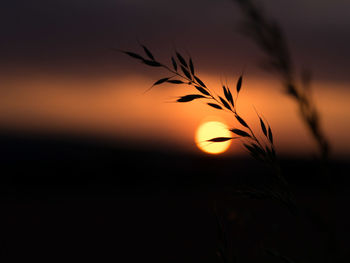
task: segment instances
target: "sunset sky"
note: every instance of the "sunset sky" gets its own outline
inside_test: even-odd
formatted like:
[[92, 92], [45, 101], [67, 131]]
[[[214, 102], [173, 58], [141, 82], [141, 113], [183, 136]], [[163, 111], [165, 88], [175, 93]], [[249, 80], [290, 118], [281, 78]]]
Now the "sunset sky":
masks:
[[[190, 53], [199, 75], [211, 88], [221, 92], [219, 83], [227, 81], [232, 89], [240, 74], [244, 71], [243, 87], [238, 103], [241, 114], [255, 127], [259, 124], [253, 107], [268, 120], [273, 130], [278, 153], [308, 155], [316, 152], [315, 144], [299, 117], [295, 103], [283, 93], [283, 89], [278, 79], [273, 74], [262, 71], [258, 65], [263, 55], [253, 43], [239, 33], [238, 28], [241, 17], [237, 7], [231, 0], [184, 0], [172, 1], [150, 0], [102, 0], [96, 1], [70, 0], [34, 1], [12, 0], [1, 3], [0, 16], [0, 120], [0, 129], [27, 133], [36, 132], [95, 136], [108, 138], [134, 146], [165, 148], [183, 151], [198, 152], [194, 140], [195, 131], [200, 124], [207, 120], [221, 120], [231, 127], [237, 124], [230, 114], [211, 109], [201, 102], [186, 104], [168, 103], [178, 96], [194, 91], [191, 87], [162, 85], [145, 94], [144, 91], [157, 80], [168, 75], [162, 70], [147, 67], [128, 57], [110, 49], [114, 47], [141, 53], [138, 41], [149, 47], [160, 62], [170, 64], [169, 59], [175, 48], [185, 54]], [[350, 73], [350, 50], [349, 19], [350, 2], [346, 0], [323, 1], [311, 0], [306, 1], [267, 0], [259, 2], [267, 13], [278, 20], [287, 37], [297, 69], [308, 68], [313, 72], [313, 95], [321, 114], [322, 124], [331, 144], [334, 156], [348, 157], [350, 153]], [[233, 155], [245, 152], [238, 143], [233, 143], [229, 151]]]

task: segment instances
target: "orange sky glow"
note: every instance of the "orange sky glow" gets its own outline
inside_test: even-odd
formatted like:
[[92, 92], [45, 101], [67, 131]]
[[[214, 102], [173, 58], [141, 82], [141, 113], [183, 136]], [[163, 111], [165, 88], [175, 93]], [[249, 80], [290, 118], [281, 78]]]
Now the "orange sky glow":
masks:
[[[221, 94], [221, 83], [228, 81], [231, 90], [243, 70], [244, 74], [243, 86], [238, 101], [238, 112], [261, 137], [260, 126], [254, 108], [268, 121], [272, 129], [277, 152], [286, 155], [311, 156], [319, 153], [316, 144], [300, 117], [296, 103], [283, 93], [283, 88], [276, 74], [261, 70], [262, 64], [268, 57], [256, 40], [242, 35], [242, 24], [248, 17], [235, 1], [188, 0], [178, 0], [176, 5], [169, 5], [168, 1], [148, 0], [52, 1], [33, 1], [11, 0], [4, 4], [0, 18], [3, 26], [0, 53], [0, 132], [9, 133], [14, 131], [26, 135], [31, 133], [62, 135], [114, 140], [133, 147], [172, 149], [189, 153], [203, 154], [196, 145], [194, 140], [195, 132], [200, 124], [207, 120], [223, 121], [229, 127], [237, 127], [237, 123], [231, 114], [213, 109], [200, 100], [189, 103], [173, 103], [178, 96], [197, 92], [189, 86], [162, 85], [144, 93], [156, 80], [170, 75], [158, 68], [149, 68], [112, 48], [132, 51], [146, 56], [140, 44], [147, 46], [159, 62], [169, 65], [171, 56], [177, 50], [186, 57], [190, 54], [193, 59], [196, 73], [212, 89]], [[323, 1], [278, 1], [262, 0], [258, 7], [267, 18], [279, 26], [287, 44], [293, 73], [298, 83], [302, 70], [310, 70], [312, 77], [311, 85], [314, 99], [321, 116], [321, 125], [331, 144], [331, 155], [346, 158], [350, 157], [350, 96], [349, 53], [350, 37], [348, 33], [350, 24], [348, 13], [350, 2], [345, 0]], [[247, 155], [239, 142], [234, 140], [225, 155]]]
[[[27, 78], [22, 80], [12, 80], [6, 83], [12, 88], [3, 91], [0, 100], [0, 127], [28, 131], [38, 131], [86, 134], [96, 136], [106, 136], [112, 139], [125, 141], [131, 144], [140, 145], [152, 145], [156, 144], [188, 152], [200, 152], [194, 141], [194, 134], [199, 124], [206, 120], [217, 120], [225, 122], [229, 127], [240, 127], [229, 113], [210, 108], [203, 102], [198, 101], [187, 103], [172, 103], [179, 96], [195, 92], [191, 86], [165, 85], [156, 87], [148, 93], [143, 93], [156, 79], [134, 74], [115, 79], [111, 78], [99, 79], [95, 81], [80, 79], [59, 79], [48, 76], [44, 77]], [[278, 152], [282, 154], [287, 154], [309, 155], [316, 152], [316, 146], [298, 116], [297, 109], [293, 101], [282, 93], [280, 84], [274, 80], [262, 80], [246, 74], [244, 78], [243, 87], [238, 100], [238, 111], [251, 125], [259, 133], [258, 121], [254, 108], [267, 119], [272, 128]], [[350, 99], [350, 91], [340, 84], [336, 85], [331, 83], [314, 83], [314, 98], [321, 112], [323, 126], [331, 143], [334, 155], [347, 156], [350, 152], [350, 143], [348, 139], [350, 110], [348, 103]], [[201, 76], [208, 86], [220, 93], [220, 77], [207, 74]], [[225, 155], [237, 155], [246, 154], [239, 142], [235, 140]], [[233, 87], [238, 77], [234, 75], [228, 79], [229, 86]]]

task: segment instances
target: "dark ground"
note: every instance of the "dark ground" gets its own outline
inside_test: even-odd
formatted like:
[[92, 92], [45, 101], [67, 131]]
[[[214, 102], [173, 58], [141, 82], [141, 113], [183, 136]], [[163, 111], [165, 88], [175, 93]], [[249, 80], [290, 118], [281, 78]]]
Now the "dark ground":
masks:
[[[290, 183], [299, 208], [299, 216], [292, 215], [275, 201], [248, 199], [234, 195], [234, 190], [247, 185], [259, 185], [268, 180], [268, 170], [254, 160], [195, 155], [131, 147], [114, 142], [93, 140], [88, 138], [23, 135], [3, 132], [0, 136], [1, 170], [0, 228], [1, 262], [21, 262], [25, 261], [42, 262], [83, 262], [87, 260], [98, 262], [217, 262], [218, 233], [213, 209], [215, 203], [219, 215], [224, 221], [238, 262], [287, 262], [263, 252], [264, 248], [273, 249], [298, 262], [347, 262], [350, 258], [347, 245], [349, 241], [349, 217], [348, 207], [350, 183], [348, 178], [349, 162], [342, 160], [332, 160], [326, 168], [316, 161], [296, 159], [281, 159], [282, 170]], [[328, 171], [329, 179], [323, 175]]]

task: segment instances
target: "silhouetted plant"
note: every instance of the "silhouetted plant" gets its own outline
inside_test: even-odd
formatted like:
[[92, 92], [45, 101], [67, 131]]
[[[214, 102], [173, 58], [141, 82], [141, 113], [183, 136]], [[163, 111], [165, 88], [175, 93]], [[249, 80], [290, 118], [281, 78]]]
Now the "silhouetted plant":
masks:
[[141, 45], [145, 53], [145, 57], [139, 54], [133, 52], [120, 50], [122, 52], [148, 66], [164, 68], [171, 74], [158, 80], [147, 90], [149, 90], [155, 86], [167, 83], [175, 85], [183, 84], [192, 86], [200, 93], [194, 93], [181, 96], [175, 102], [182, 103], [191, 102], [197, 100], [205, 100], [207, 105], [217, 110], [226, 111], [232, 113], [239, 126], [230, 129], [232, 136], [228, 137], [217, 137], [206, 140], [211, 143], [218, 143], [240, 138], [244, 147], [253, 158], [264, 163], [273, 169], [273, 174], [277, 177], [278, 185], [276, 186], [270, 185], [259, 189], [253, 188], [237, 191], [238, 194], [257, 199], [271, 199], [279, 201], [282, 205], [288, 208], [291, 212], [295, 213], [295, 205], [292, 194], [289, 190], [288, 184], [280, 172], [280, 168], [277, 160], [272, 130], [269, 124], [257, 113], [259, 119], [261, 132], [264, 134], [264, 139], [258, 139], [250, 125], [243, 118], [238, 112], [236, 105], [239, 93], [242, 87], [243, 76], [240, 76], [236, 84], [235, 95], [228, 86], [222, 85], [223, 95], [216, 95], [199, 77], [195, 70], [192, 58], [185, 59], [183, 55], [176, 51], [174, 56], [170, 57], [171, 66], [168, 66], [156, 60], [155, 57], [149, 49], [143, 45]]
[[[297, 103], [302, 120], [307, 126], [318, 145], [319, 151], [323, 161], [327, 161], [329, 157], [330, 148], [328, 139], [326, 137], [320, 123], [320, 115], [317, 108], [312, 99], [311, 88], [311, 72], [307, 70], [303, 70], [299, 77], [296, 72], [284, 34], [277, 22], [265, 15], [261, 7], [257, 6], [254, 0], [233, 0], [238, 4], [243, 14], [244, 20], [242, 26], [242, 32], [253, 40], [257, 45], [266, 55], [265, 69], [277, 73], [282, 80], [285, 92]], [[328, 261], [333, 262], [335, 255], [334, 242], [335, 230], [333, 226], [328, 225], [328, 240], [327, 244], [329, 253], [329, 257]], [[328, 187], [331, 194], [335, 193], [332, 179], [326, 169], [324, 175], [327, 175]], [[322, 220], [319, 217], [317, 221]], [[314, 223], [315, 219], [311, 219]]]
[[242, 27], [242, 32], [251, 38], [266, 55], [266, 60], [264, 63], [264, 68], [272, 71], [278, 74], [282, 80], [286, 94], [293, 98], [297, 104], [303, 121], [306, 124], [317, 143], [322, 157], [327, 160], [329, 153], [329, 143], [321, 127], [319, 113], [316, 106], [312, 100], [310, 89], [311, 73], [305, 69], [301, 75], [301, 81], [297, 81], [295, 70], [287, 43], [284, 35], [277, 22], [265, 16], [261, 9], [251, 0], [235, 0], [240, 8], [244, 16], [244, 21]]

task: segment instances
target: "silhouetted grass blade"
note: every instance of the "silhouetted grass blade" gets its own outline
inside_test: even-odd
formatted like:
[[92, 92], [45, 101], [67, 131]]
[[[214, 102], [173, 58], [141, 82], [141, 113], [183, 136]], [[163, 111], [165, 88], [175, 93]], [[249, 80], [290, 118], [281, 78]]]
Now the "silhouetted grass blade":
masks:
[[219, 109], [220, 109], [221, 111], [222, 107], [214, 103], [207, 103], [208, 105], [214, 108]]
[[243, 143], [243, 144], [247, 150], [253, 153], [257, 154], [256, 150], [254, 149], [255, 148], [247, 144]]
[[230, 131], [236, 134], [237, 135], [244, 137], [251, 137], [248, 133], [242, 130], [238, 129], [231, 129]]
[[194, 75], [194, 67], [192, 59], [190, 57], [189, 61], [189, 65], [190, 69], [192, 75]]
[[140, 60], [144, 60], [144, 58], [140, 55], [133, 52], [125, 51], [120, 51], [122, 52], [133, 58], [140, 59]]
[[228, 109], [229, 110], [231, 110], [231, 108], [226, 100], [224, 100], [220, 95], [219, 98], [222, 103], [223, 103], [224, 107]]
[[252, 157], [258, 160], [263, 160], [259, 154], [258, 150], [257, 152], [255, 148], [247, 144], [243, 143], [243, 144], [245, 147], [249, 152]]
[[146, 92], [152, 89], [154, 86], [159, 85], [163, 83], [168, 81], [171, 77], [165, 77], [167, 78], [163, 78], [156, 81], [150, 88], [145, 91]]
[[143, 48], [148, 57], [152, 60], [155, 60], [153, 54], [148, 50], [150, 49], [146, 49], [148, 48], [143, 45], [141, 45]]
[[276, 155], [275, 151], [273, 147], [269, 148], [271, 147], [266, 146], [265, 149], [266, 152], [268, 156], [269, 156], [271, 160], [275, 160]]
[[272, 152], [268, 146], [267, 147], [266, 145], [265, 150], [267, 154], [270, 158], [272, 161], [274, 158]]
[[264, 160], [261, 156], [256, 153], [251, 152], [249, 151], [250, 156], [259, 161], [264, 161]]
[[267, 137], [267, 132], [266, 127], [262, 119], [260, 118], [262, 117], [259, 117], [260, 121], [261, 128], [265, 136]]
[[175, 57], [171, 57], [172, 64], [175, 71], [177, 72], [177, 64], [174, 58]]
[[245, 127], [248, 128], [248, 124], [237, 114], [235, 114], [235, 116], [239, 123]]
[[253, 146], [255, 150], [262, 155], [266, 155], [265, 151], [258, 145], [255, 143], [250, 144], [252, 145], [252, 148]]
[[180, 80], [174, 79], [176, 80], [169, 79], [171, 80], [167, 80], [168, 83], [177, 84], [183, 84], [186, 83]]
[[276, 157], [276, 153], [274, 147], [271, 147], [271, 149], [272, 155], [275, 160]]
[[237, 82], [236, 89], [238, 94], [240, 92], [242, 84], [242, 76], [240, 76]]
[[192, 79], [191, 75], [187, 69], [185, 67], [181, 66], [181, 69], [185, 75], [188, 79]]
[[231, 102], [232, 107], [235, 107], [233, 97], [231, 92], [229, 88], [227, 88], [228, 90], [229, 98], [230, 104]]
[[210, 142], [223, 142], [233, 139], [232, 137], [217, 137], [215, 138], [213, 138], [206, 141]]
[[202, 79], [200, 79], [196, 76], [194, 76], [195, 79], [198, 83], [199, 84], [203, 87], [207, 87], [206, 86], [201, 80]]
[[177, 99], [177, 102], [189, 102], [196, 99], [203, 98], [204, 98], [204, 96], [199, 94], [189, 94], [191, 95], [187, 95], [180, 97], [181, 98]]
[[203, 88], [199, 86], [195, 86], [196, 89], [200, 92], [205, 95], [209, 95], [208, 96], [210, 95], [208, 91]]
[[259, 146], [254, 143], [253, 143], [250, 145], [243, 143], [243, 144], [247, 150], [248, 150], [252, 157], [258, 160], [259, 160], [263, 161], [264, 159], [265, 154], [264, 150], [262, 150]]
[[162, 84], [162, 83], [166, 82], [171, 78], [169, 77], [165, 77], [167, 78], [163, 78], [157, 81], [153, 84], [153, 86]]
[[222, 87], [226, 100], [227, 99], [228, 101], [228, 92], [224, 84]]
[[162, 66], [161, 65], [160, 63], [155, 61], [149, 60], [143, 60], [143, 63], [149, 66], [158, 67]]
[[224, 86], [223, 87], [224, 94], [226, 99], [231, 103], [232, 107], [234, 107], [234, 104], [232, 95], [229, 88]]
[[180, 54], [177, 52], [176, 51], [176, 55], [181, 64], [187, 68], [187, 64], [185, 60], [181, 55], [182, 54]]
[[272, 145], [273, 143], [273, 137], [272, 132], [270, 126], [268, 128], [268, 138], [270, 141]]

